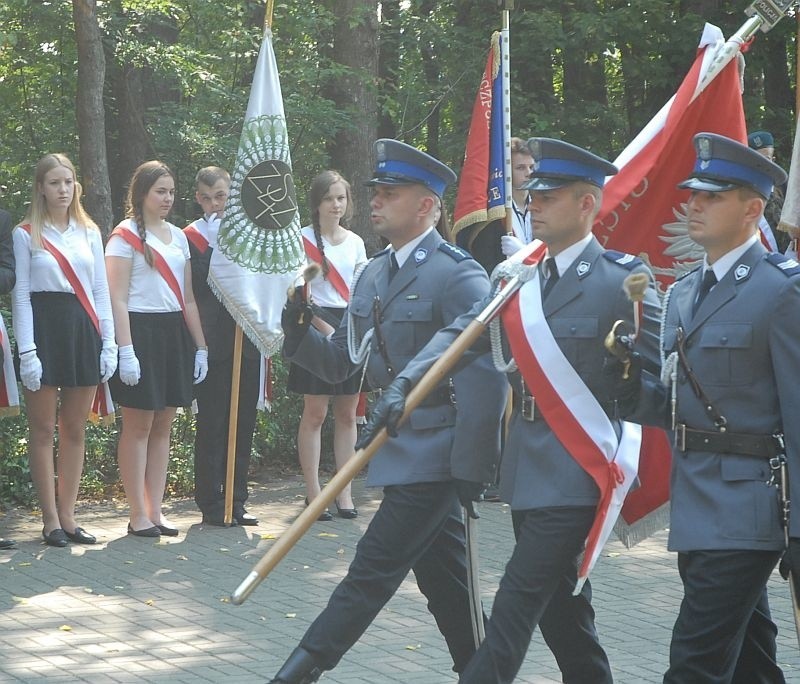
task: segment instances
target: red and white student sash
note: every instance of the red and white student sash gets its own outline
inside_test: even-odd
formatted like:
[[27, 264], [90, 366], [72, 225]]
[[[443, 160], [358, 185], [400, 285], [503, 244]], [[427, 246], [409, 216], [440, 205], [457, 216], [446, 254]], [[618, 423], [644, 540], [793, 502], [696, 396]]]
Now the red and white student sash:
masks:
[[202, 255], [206, 252], [209, 246], [209, 241], [198, 229], [193, 223], [183, 229], [184, 234], [187, 238], [198, 250]]
[[[341, 297], [349, 303], [350, 295], [349, 287], [341, 275], [332, 263], [328, 260], [328, 272], [326, 276], [327, 279]], [[310, 241], [307, 237], [303, 236], [304, 249], [307, 257], [311, 260], [319, 264], [323, 262], [323, 257], [317, 245]]]
[[[53, 256], [73, 290], [76, 297], [91, 321], [102, 341], [102, 334], [97, 314], [86, 291], [68, 259], [52, 242], [41, 236], [42, 247]], [[107, 383], [101, 383], [97, 387], [90, 410], [89, 419], [93, 422], [101, 422], [107, 425], [114, 422], [114, 412], [112, 399]], [[29, 223], [21, 226], [30, 236], [31, 228]]]
[[[538, 274], [520, 288], [501, 313], [502, 321], [515, 360], [525, 381], [531, 389], [544, 419], [567, 451], [593, 479], [599, 488], [600, 496], [593, 525], [586, 540], [586, 549], [579, 571], [575, 594], [580, 591], [612, 530], [624, 502], [625, 497], [637, 474], [641, 433], [641, 427], [624, 421], [621, 439], [617, 438], [611, 421], [558, 346], [542, 310], [540, 281]], [[544, 256], [544, 247], [533, 251], [525, 260], [526, 265], [537, 264]]]
[[0, 417], [7, 417], [19, 414], [19, 399], [18, 390], [9, 339], [2, 315], [0, 315], [0, 343], [3, 353], [2, 376], [0, 384]]

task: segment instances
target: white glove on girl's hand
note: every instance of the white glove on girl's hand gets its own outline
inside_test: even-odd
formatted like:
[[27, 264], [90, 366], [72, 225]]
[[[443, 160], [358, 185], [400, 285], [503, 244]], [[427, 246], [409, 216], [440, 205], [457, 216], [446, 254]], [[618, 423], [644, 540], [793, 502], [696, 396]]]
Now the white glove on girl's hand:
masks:
[[136, 356], [132, 345], [119, 346], [119, 372], [120, 380], [125, 384], [129, 386], [135, 386], [139, 381], [141, 377], [141, 372], [139, 360]]
[[194, 365], [194, 384], [201, 383], [206, 377], [208, 370], [208, 352], [207, 348], [196, 350]]
[[107, 382], [113, 375], [116, 370], [118, 362], [118, 349], [116, 344], [108, 343], [103, 345], [100, 355], [99, 363], [99, 367], [101, 378], [101, 383]]
[[41, 362], [34, 347], [34, 349], [20, 355], [20, 379], [25, 388], [33, 392], [38, 391], [41, 386], [41, 380], [43, 371]]
[[511, 235], [503, 235], [501, 238], [501, 248], [502, 252], [506, 257], [510, 257], [525, 246], [524, 243], [515, 236]]

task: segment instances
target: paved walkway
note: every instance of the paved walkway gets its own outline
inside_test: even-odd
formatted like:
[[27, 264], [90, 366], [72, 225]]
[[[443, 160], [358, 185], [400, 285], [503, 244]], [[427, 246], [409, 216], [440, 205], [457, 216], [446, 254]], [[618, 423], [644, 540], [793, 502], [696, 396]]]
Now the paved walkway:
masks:
[[[303, 496], [301, 481], [294, 479], [255, 489], [248, 509], [263, 521], [259, 528], [202, 528], [192, 501], [172, 503], [170, 518], [181, 527], [180, 537], [155, 541], [125, 536], [126, 513], [109, 506], [83, 506], [79, 511], [80, 524], [99, 537], [95, 547], [49, 548], [40, 541], [41, 524], [37, 517], [14, 512], [0, 519], [0, 531], [18, 540], [18, 550], [0, 553], [0, 682], [79, 682], [248, 683], [268, 681], [281, 665], [347, 569], [359, 537], [377, 506], [376, 493], [356, 482], [355, 491], [362, 515], [355, 521], [319, 522], [241, 607], [228, 603], [228, 597], [261, 555], [301, 509]], [[667, 662], [669, 637], [682, 591], [672, 555], [665, 551], [666, 533], [662, 533], [629, 551], [616, 541], [608, 545], [593, 576], [598, 628], [619, 684], [659, 683]], [[333, 684], [435, 684], [455, 682], [448, 654], [413, 580], [406, 581], [357, 645], [321, 680]], [[481, 566], [485, 604], [488, 608], [513, 544], [508, 508], [498, 503], [480, 504]], [[779, 625], [779, 658], [789, 682], [800, 683], [800, 655], [791, 616], [787, 587], [775, 573], [770, 585], [773, 613]], [[537, 632], [517, 682], [536, 684], [561, 681], [552, 657]]]

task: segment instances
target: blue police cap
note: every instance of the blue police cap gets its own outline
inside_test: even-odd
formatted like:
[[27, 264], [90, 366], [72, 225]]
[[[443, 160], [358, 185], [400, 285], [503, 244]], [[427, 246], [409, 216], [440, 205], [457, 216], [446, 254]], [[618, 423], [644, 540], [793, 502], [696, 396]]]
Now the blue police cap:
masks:
[[456, 181], [456, 174], [446, 165], [429, 155], [405, 143], [392, 139], [380, 139], [374, 142], [373, 148], [376, 161], [376, 166], [373, 178], [365, 183], [368, 187], [378, 184], [395, 185], [422, 184], [441, 198], [448, 185]]
[[769, 197], [775, 185], [784, 183], [787, 178], [786, 172], [780, 167], [755, 150], [732, 139], [716, 134], [703, 132], [694, 136], [694, 143], [697, 153], [697, 159], [693, 171], [688, 179], [678, 184], [679, 188], [710, 192], [722, 192], [741, 187], [747, 187], [757, 192], [765, 199]]
[[529, 179], [521, 188], [536, 191], [556, 189], [571, 183], [582, 181], [603, 188], [606, 176], [617, 174], [618, 170], [612, 163], [584, 149], [560, 140], [539, 137], [529, 139], [527, 144], [535, 162], [534, 171], [530, 174]]
[[772, 134], [767, 131], [756, 131], [748, 135], [748, 145], [753, 149], [757, 150], [769, 147], [774, 147], [774, 139]]

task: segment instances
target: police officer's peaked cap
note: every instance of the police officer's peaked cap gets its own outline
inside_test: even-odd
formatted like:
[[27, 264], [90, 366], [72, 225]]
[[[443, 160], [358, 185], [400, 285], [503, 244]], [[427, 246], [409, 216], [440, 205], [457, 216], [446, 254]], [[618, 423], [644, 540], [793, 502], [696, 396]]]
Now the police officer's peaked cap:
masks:
[[441, 198], [448, 185], [456, 181], [456, 174], [446, 165], [429, 155], [407, 144], [393, 139], [377, 139], [373, 147], [376, 164], [373, 178], [365, 183], [368, 187], [377, 184], [394, 185], [422, 184], [435, 193]]
[[527, 182], [522, 184], [521, 188], [536, 191], [556, 189], [571, 183], [581, 181], [603, 188], [606, 176], [617, 174], [618, 170], [612, 163], [584, 149], [560, 140], [535, 137], [528, 140], [527, 144], [535, 163], [534, 169]]
[[690, 177], [677, 186], [681, 188], [709, 192], [722, 192], [740, 187], [750, 188], [766, 199], [770, 196], [774, 185], [784, 183], [787, 178], [786, 172], [779, 166], [749, 147], [732, 139], [716, 134], [703, 132], [694, 136], [694, 143], [698, 158]]
[[752, 149], [759, 150], [768, 147], [774, 147], [774, 139], [772, 134], [767, 131], [756, 131], [748, 135], [748, 144]]

